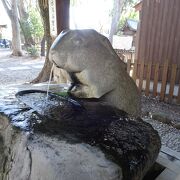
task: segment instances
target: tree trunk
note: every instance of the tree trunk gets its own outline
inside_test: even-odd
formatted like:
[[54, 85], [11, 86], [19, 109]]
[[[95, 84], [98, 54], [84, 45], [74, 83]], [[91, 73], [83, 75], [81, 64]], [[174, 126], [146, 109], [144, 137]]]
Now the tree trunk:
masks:
[[[43, 68], [37, 78], [32, 81], [32, 83], [35, 83], [47, 81], [49, 78], [50, 73], [52, 65], [52, 64], [49, 60], [48, 55], [49, 57], [49, 50], [52, 42], [52, 38], [50, 34], [50, 30], [49, 15], [48, 0], [38, 0], [40, 9], [41, 17], [42, 15], [44, 29], [45, 37], [47, 44], [47, 50], [45, 63]], [[70, 0], [56, 0], [57, 19], [57, 30], [58, 34], [64, 29], [68, 29], [69, 27], [69, 6]]]
[[45, 37], [44, 35], [41, 41], [41, 56], [45, 56]]
[[[21, 46], [20, 31], [18, 19], [18, 11], [17, 6], [18, 0], [15, 0], [11, 1], [11, 5], [10, 5], [8, 1], [4, 0], [2, 0], [3, 5], [11, 21], [12, 29], [12, 50], [13, 50], [12, 54], [16, 56], [22, 56]], [[11, 10], [10, 8], [11, 7]]]
[[122, 10], [123, 5], [125, 0], [114, 0], [113, 8], [113, 12], [111, 26], [109, 36], [109, 40], [112, 44], [113, 40], [113, 35], [115, 35], [117, 31], [118, 27], [118, 25], [120, 17]]
[[52, 67], [52, 63], [49, 60], [49, 50], [52, 43], [52, 38], [50, 34], [50, 30], [49, 15], [49, 8], [48, 6], [44, 6], [44, 1], [42, 0], [38, 0], [39, 5], [40, 9], [40, 12], [42, 17], [44, 30], [45, 37], [47, 44], [47, 48], [46, 46], [47, 50], [46, 57], [43, 69], [41, 71], [38, 76], [38, 77], [33, 80], [32, 79], [32, 83], [35, 83], [48, 81], [50, 73]]
[[20, 31], [18, 19], [18, 15], [17, 2], [19, 0], [15, 0], [13, 1], [12, 2], [12, 15], [11, 19], [12, 29], [12, 38], [13, 36], [12, 43], [13, 55], [18, 56], [22, 56], [21, 46]]

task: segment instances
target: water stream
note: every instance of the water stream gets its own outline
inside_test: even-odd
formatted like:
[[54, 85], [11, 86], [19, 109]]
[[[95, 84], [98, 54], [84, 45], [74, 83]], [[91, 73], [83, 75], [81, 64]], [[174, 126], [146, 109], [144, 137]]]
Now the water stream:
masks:
[[54, 65], [53, 63], [50, 73], [50, 75], [48, 83], [47, 92], [46, 100], [48, 100], [48, 97], [50, 85], [52, 77], [54, 66]]

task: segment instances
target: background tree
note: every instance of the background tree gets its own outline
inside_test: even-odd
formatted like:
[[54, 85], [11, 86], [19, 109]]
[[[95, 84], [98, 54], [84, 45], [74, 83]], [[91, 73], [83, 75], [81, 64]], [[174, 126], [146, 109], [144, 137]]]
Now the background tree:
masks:
[[[19, 0], [19, 7], [18, 5], [19, 13], [19, 21], [21, 29], [21, 33], [23, 36], [25, 50], [27, 50], [28, 54], [31, 56], [35, 57], [39, 56], [39, 52], [38, 48], [41, 43], [41, 40], [43, 39], [44, 31], [42, 23], [42, 19], [40, 15], [40, 11], [39, 6], [37, 0], [30, 1], [26, 0]], [[44, 42], [43, 46], [44, 48], [42, 53], [41, 51], [41, 55], [45, 55], [45, 43], [43, 40], [42, 42]]]
[[42, 19], [40, 14], [39, 7], [35, 6], [31, 6], [30, 10], [29, 11], [29, 17], [30, 31], [33, 38], [36, 43], [36, 41], [38, 42], [42, 39], [44, 34], [44, 30], [42, 22]]
[[52, 64], [49, 60], [49, 50], [52, 43], [52, 38], [50, 34], [50, 30], [49, 15], [49, 9], [48, 2], [47, 0], [43, 1], [45, 0], [38, 0], [39, 7], [40, 9], [40, 13], [42, 18], [44, 31], [44, 35], [46, 42], [46, 46], [47, 50], [45, 51], [47, 51], [44, 65], [42, 69], [37, 78], [36, 78], [31, 82], [34, 83], [43, 82], [48, 80], [49, 78], [50, 73], [52, 66]]
[[121, 30], [124, 26], [127, 19], [130, 19], [138, 21], [139, 19], [139, 14], [137, 12], [133, 11], [129, 11], [125, 12], [122, 12], [122, 14], [118, 25], [118, 29], [116, 34], [119, 35], [123, 34], [122, 33]]
[[16, 56], [21, 56], [22, 54], [21, 45], [20, 30], [18, 16], [18, 0], [10, 0], [12, 1], [6, 0], [2, 0], [3, 5], [10, 19], [12, 28], [12, 54]]
[[109, 40], [112, 44], [113, 40], [113, 36], [117, 31], [119, 21], [123, 6], [125, 0], [114, 0], [113, 5], [112, 18], [110, 31], [109, 36]]
[[[111, 26], [109, 34], [109, 39], [112, 44], [113, 40], [113, 35], [117, 34], [118, 31], [121, 26], [120, 27], [120, 23], [122, 26], [122, 23], [124, 20], [125, 23], [125, 19], [128, 17], [125, 12], [127, 12], [128, 8], [131, 9], [129, 8], [133, 9], [131, 8], [139, 1], [137, 0], [114, 0], [113, 4], [112, 17]], [[123, 14], [124, 12], [124, 16], [122, 16]], [[123, 21], [121, 20], [123, 19]]]
[[24, 42], [25, 47], [30, 47], [31, 45], [35, 45], [34, 38], [33, 40], [30, 24], [29, 18], [29, 14], [28, 11], [30, 6], [31, 8], [30, 3], [29, 3], [25, 0], [19, 0], [18, 6], [19, 14], [19, 21], [22, 32], [24, 37], [25, 43]]
[[[38, 0], [40, 9], [40, 11], [43, 21], [44, 32], [46, 41], [46, 58], [44, 66], [37, 78], [32, 81], [33, 83], [36, 82], [40, 82], [47, 81], [49, 78], [50, 72], [52, 67], [52, 63], [50, 62], [48, 57], [49, 55], [49, 50], [52, 43], [52, 38], [50, 32], [49, 12], [48, 0]], [[56, 1], [57, 3], [57, 9], [58, 13], [57, 18], [57, 33], [59, 34], [62, 30], [70, 28], [69, 27], [69, 8], [70, 0], [62, 0], [60, 4], [60, 1]], [[61, 6], [58, 6], [59, 5]]]

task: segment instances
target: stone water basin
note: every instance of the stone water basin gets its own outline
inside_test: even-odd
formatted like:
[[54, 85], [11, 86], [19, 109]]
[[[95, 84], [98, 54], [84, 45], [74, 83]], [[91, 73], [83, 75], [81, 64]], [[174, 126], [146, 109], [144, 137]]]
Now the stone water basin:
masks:
[[[11, 105], [2, 110], [0, 121], [8, 121], [14, 127], [19, 127], [16, 130], [16, 136], [13, 147], [8, 147], [16, 154], [18, 161], [14, 160], [14, 164], [23, 167], [25, 163], [30, 162], [30, 167], [22, 168], [17, 177], [17, 167], [13, 165], [8, 175], [16, 180], [21, 176], [28, 175], [33, 180], [42, 177], [45, 179], [57, 179], [68, 180], [75, 179], [82, 180], [86, 179], [93, 180], [103, 179], [108, 180], [112, 179], [117, 180], [121, 179], [128, 180], [141, 180], [149, 169], [154, 163], [158, 155], [160, 148], [160, 139], [157, 132], [148, 123], [144, 122], [140, 119], [130, 118], [128, 114], [105, 103], [99, 102], [95, 99], [86, 99], [76, 100], [69, 98], [60, 97], [54, 94], [50, 93], [47, 101], [46, 96], [46, 92], [40, 91], [29, 90], [27, 91], [21, 91], [15, 95], [20, 101], [15, 105]], [[1, 128], [0, 133], [4, 143], [7, 138], [6, 135], [7, 128]], [[18, 155], [17, 151], [22, 151], [21, 154], [27, 158], [26, 162]], [[28, 149], [29, 157], [23, 148]]]

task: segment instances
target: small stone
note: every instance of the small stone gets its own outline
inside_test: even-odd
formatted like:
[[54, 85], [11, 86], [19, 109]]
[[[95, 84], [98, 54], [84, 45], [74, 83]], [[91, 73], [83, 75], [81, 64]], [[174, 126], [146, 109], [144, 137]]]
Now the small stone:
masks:
[[177, 123], [173, 125], [174, 128], [179, 129], [180, 129], [180, 123]]
[[160, 112], [158, 113], [153, 113], [152, 115], [152, 119], [156, 120], [165, 124], [171, 124], [172, 122], [170, 121], [172, 121], [168, 116], [167, 114]]

